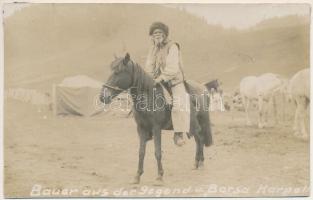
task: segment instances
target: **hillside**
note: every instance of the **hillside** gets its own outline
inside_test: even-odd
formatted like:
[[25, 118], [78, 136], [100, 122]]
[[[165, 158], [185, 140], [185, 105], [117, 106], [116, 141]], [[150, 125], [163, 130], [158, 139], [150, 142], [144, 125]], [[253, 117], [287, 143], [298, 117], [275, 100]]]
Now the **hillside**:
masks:
[[90, 4], [86, 5], [78, 4], [39, 4], [25, 8], [4, 20], [5, 52], [5, 87], [28, 87], [43, 90], [50, 90], [52, 83], [57, 83], [65, 77], [80, 74], [85, 74], [100, 80], [105, 80], [109, 72], [109, 64], [113, 59], [113, 54], [128, 51], [134, 60], [143, 65], [149, 44], [148, 29], [150, 24], [154, 21], [162, 21], [168, 24], [170, 28], [170, 36], [181, 43], [185, 72], [188, 77], [202, 82], [216, 78], [221, 79], [226, 90], [231, 90], [237, 87], [241, 78], [247, 75], [258, 74], [266, 72], [275, 72], [289, 77], [298, 70], [309, 66], [309, 22], [305, 17], [291, 16], [270, 19], [266, 20], [247, 30], [225, 29], [220, 26], [208, 25], [205, 20], [192, 15], [187, 12], [157, 5], [105, 4]]

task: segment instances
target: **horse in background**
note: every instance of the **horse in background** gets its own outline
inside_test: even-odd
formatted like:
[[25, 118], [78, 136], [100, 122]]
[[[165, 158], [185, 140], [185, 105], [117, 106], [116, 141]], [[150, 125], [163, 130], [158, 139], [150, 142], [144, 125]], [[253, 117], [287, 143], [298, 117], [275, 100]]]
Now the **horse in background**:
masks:
[[282, 85], [276, 89], [273, 93], [273, 102], [274, 114], [276, 123], [285, 122], [286, 122], [291, 118], [293, 111], [294, 108], [291, 102], [291, 97], [288, 90], [289, 85], [289, 81], [287, 78], [281, 77], [280, 78], [282, 82]]
[[257, 77], [255, 76], [249, 76], [242, 79], [240, 83], [240, 93], [242, 97], [246, 115], [246, 123], [248, 126], [252, 124], [251, 123], [249, 112], [250, 105], [253, 100], [257, 100], [258, 116], [258, 127], [261, 128], [265, 127], [267, 125], [269, 112], [271, 110], [271, 106], [273, 107], [276, 121], [277, 121], [277, 110], [274, 100], [274, 95], [281, 89], [285, 82], [282, 77], [279, 75], [271, 73], [267, 73]]
[[290, 80], [288, 89], [291, 97], [294, 101], [296, 105], [296, 108], [294, 118], [294, 127], [293, 127], [295, 135], [302, 138], [306, 139], [309, 135], [307, 130], [306, 127], [306, 123], [308, 120], [308, 110], [310, 103], [310, 70], [311, 69], [307, 68], [296, 73]]

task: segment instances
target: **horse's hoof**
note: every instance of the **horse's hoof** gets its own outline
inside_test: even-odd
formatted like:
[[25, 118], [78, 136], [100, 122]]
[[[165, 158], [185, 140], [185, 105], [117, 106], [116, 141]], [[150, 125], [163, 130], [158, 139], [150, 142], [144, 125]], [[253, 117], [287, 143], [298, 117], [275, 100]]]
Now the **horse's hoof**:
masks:
[[203, 169], [204, 167], [204, 162], [203, 161], [199, 161], [198, 168], [199, 169]]
[[163, 178], [161, 177], [157, 177], [153, 185], [156, 186], [163, 186], [164, 185]]
[[199, 169], [197, 165], [194, 165], [192, 169], [193, 170], [198, 170]]
[[198, 170], [199, 168], [199, 161], [196, 161], [192, 169], [193, 170]]
[[131, 183], [132, 184], [139, 184], [140, 182], [140, 178], [137, 176], [136, 176]]

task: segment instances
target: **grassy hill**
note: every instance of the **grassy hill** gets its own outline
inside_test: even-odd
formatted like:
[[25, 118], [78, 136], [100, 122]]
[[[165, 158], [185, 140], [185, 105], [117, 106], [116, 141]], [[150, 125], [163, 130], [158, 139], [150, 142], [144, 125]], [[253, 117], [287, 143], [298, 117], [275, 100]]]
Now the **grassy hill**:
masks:
[[232, 90], [238, 86], [241, 78], [248, 75], [255, 75], [267, 72], [275, 72], [289, 77], [298, 70], [309, 66], [309, 21], [306, 17], [294, 16], [280, 17], [266, 20], [249, 29], [244, 30], [228, 29], [214, 25], [208, 25], [204, 19], [192, 15], [184, 11], [158, 5], [81, 4], [37, 4], [18, 11], [15, 15], [5, 18], [4, 22], [5, 50], [5, 87], [28, 87], [43, 90], [50, 90], [52, 83], [57, 83], [65, 77], [80, 74], [84, 74], [104, 81], [109, 73], [109, 64], [113, 59], [113, 54], [128, 51], [133, 59], [143, 66], [149, 45], [148, 28], [153, 21], [162, 21], [170, 26], [170, 37], [177, 41], [181, 44], [185, 71], [187, 77], [202, 82], [217, 78], [221, 79], [225, 90]]

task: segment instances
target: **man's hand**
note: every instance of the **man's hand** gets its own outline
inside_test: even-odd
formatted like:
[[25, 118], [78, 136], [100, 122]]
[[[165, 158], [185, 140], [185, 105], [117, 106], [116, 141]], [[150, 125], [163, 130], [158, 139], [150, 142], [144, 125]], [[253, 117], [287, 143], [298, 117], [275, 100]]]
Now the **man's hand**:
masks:
[[161, 77], [159, 77], [153, 80], [155, 81], [154, 85], [156, 85], [162, 82], [163, 80], [163, 78]]

